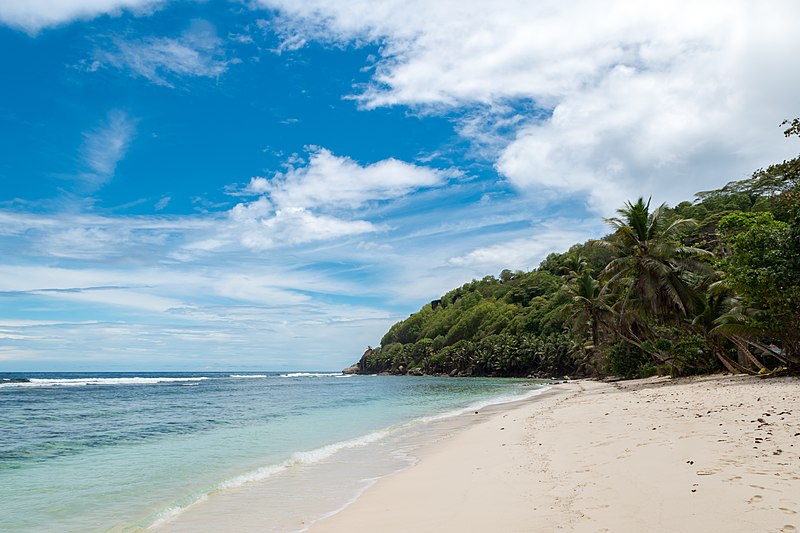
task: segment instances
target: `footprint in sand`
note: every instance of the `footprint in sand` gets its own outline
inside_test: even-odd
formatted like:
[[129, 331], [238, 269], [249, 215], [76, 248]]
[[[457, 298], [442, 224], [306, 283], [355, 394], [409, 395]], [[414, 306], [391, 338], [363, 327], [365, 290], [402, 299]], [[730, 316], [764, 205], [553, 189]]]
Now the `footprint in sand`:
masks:
[[760, 495], [753, 495], [747, 502], [751, 504], [759, 502], [763, 500], [763, 497]]
[[792, 525], [784, 525], [779, 531], [783, 533], [793, 533], [797, 531], [796, 527]]
[[779, 507], [779, 511], [780, 510], [787, 514], [797, 514], [797, 512], [795, 510], [784, 507]]

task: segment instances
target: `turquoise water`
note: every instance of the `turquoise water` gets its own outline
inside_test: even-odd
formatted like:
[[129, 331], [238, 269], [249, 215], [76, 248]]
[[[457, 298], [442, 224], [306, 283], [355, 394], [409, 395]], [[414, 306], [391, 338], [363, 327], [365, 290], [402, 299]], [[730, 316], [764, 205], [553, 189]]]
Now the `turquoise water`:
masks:
[[403, 429], [481, 402], [485, 404], [528, 394], [533, 390], [530, 380], [377, 376], [343, 376], [339, 374], [175, 374], [109, 374], [0, 374], [0, 528], [4, 531], [135, 531], [158, 524], [211, 494], [240, 490], [276, 475], [304, 468], [305, 483], [315, 483], [310, 465], [321, 464], [345, 452], [379, 442]]

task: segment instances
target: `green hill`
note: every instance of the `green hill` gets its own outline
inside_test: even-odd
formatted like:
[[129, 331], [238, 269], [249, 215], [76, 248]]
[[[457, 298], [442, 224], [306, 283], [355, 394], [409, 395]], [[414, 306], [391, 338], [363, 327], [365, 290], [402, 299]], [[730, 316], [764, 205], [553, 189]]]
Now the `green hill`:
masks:
[[[721, 189], [696, 194], [696, 201], [655, 207], [641, 198], [618, 209], [618, 216], [606, 220], [613, 233], [601, 239], [575, 245], [566, 252], [548, 256], [537, 269], [529, 272], [503, 270], [498, 277], [488, 276], [454, 289], [390, 328], [377, 348], [367, 350], [356, 368], [360, 373], [439, 374], [470, 376], [518, 376], [613, 375], [633, 377], [658, 373], [687, 374], [724, 370], [771, 375], [800, 369], [800, 157], [756, 171], [749, 179], [731, 182]], [[796, 118], [784, 134], [797, 136], [800, 129]]]

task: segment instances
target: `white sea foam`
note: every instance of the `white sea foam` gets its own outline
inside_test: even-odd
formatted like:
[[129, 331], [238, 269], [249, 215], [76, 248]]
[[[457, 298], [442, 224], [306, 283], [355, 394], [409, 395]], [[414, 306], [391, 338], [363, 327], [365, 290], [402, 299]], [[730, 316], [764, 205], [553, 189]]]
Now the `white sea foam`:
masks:
[[324, 373], [316, 373], [299, 372], [295, 373], [280, 374], [280, 377], [288, 378], [309, 377], [339, 377], [344, 375], [340, 372]]
[[[185, 504], [178, 504], [170, 506], [157, 514], [147, 529], [155, 529], [172, 520], [190, 508], [208, 499], [210, 494], [219, 490], [226, 490], [235, 489], [247, 484], [263, 480], [280, 473], [296, 465], [310, 465], [324, 461], [342, 450], [365, 446], [378, 441], [390, 434], [392, 430], [384, 430], [370, 433], [359, 437], [338, 442], [307, 451], [297, 452], [291, 455], [289, 459], [276, 464], [267, 465], [220, 483], [207, 493], [200, 494]], [[349, 501], [342, 508], [353, 502], [374, 480], [365, 480], [369, 482]]]
[[[379, 439], [370, 440], [370, 436], [382, 433], [384, 437], [394, 430], [401, 430], [422, 423], [427, 423], [457, 416], [493, 405], [498, 405], [526, 399], [542, 394], [552, 387], [546, 386], [522, 394], [502, 396], [476, 402], [465, 407], [436, 415], [421, 417], [387, 430], [368, 435], [362, 439], [364, 445]], [[323, 515], [308, 523], [304, 528], [300, 529], [297, 533], [303, 533], [318, 522], [339, 513], [357, 501], [367, 489], [377, 482], [378, 478], [363, 480], [364, 484], [346, 501], [338, 508]], [[323, 447], [316, 451], [324, 451], [327, 447]], [[414, 461], [409, 461], [410, 465]]]
[[0, 388], [41, 387], [70, 387], [94, 385], [140, 385], [177, 382], [195, 382], [210, 379], [206, 377], [127, 377], [119, 378], [68, 378], [60, 379], [32, 378], [27, 381], [0, 383]]
[[302, 464], [310, 464], [322, 461], [332, 456], [336, 453], [344, 449], [360, 447], [376, 442], [386, 437], [392, 431], [387, 429], [373, 432], [356, 438], [338, 442], [305, 452], [296, 452], [292, 457], [291, 462]]
[[268, 376], [264, 374], [232, 374], [228, 377], [233, 378], [267, 378]]
[[184, 505], [174, 505], [158, 513], [153, 521], [147, 528], [151, 529], [159, 527], [176, 517], [194, 505], [204, 502], [208, 499], [208, 494], [204, 493], [199, 495], [190, 502]]
[[281, 463], [272, 465], [268, 465], [247, 473], [222, 482], [216, 487], [219, 489], [229, 489], [236, 488], [249, 483], [265, 479], [285, 470], [290, 466], [289, 461], [285, 461]]
[[263, 480], [296, 465], [309, 465], [323, 461], [331, 457], [340, 451], [351, 448], [362, 447], [380, 440], [389, 434], [391, 430], [383, 430], [370, 433], [363, 436], [330, 444], [308, 451], [296, 452], [288, 459], [280, 463], [266, 466], [220, 483], [217, 487], [221, 489], [227, 489], [236, 488], [249, 483]]
[[[234, 489], [250, 483], [260, 481], [280, 473], [296, 465], [310, 465], [324, 461], [343, 450], [366, 446], [379, 441], [391, 434], [419, 423], [426, 423], [456, 416], [492, 405], [502, 404], [525, 399], [538, 395], [546, 391], [550, 387], [546, 387], [518, 395], [501, 396], [473, 403], [463, 408], [439, 414], [418, 418], [355, 438], [337, 442], [307, 451], [295, 452], [288, 459], [276, 464], [268, 465], [262, 467], [220, 483], [216, 486], [216, 490]], [[319, 377], [340, 375], [329, 373], [323, 374], [305, 373], [288, 374], [282, 377]], [[170, 513], [161, 523], [172, 518], [187, 508], [173, 507], [163, 513]], [[346, 507], [359, 496], [360, 492], [342, 507]]]

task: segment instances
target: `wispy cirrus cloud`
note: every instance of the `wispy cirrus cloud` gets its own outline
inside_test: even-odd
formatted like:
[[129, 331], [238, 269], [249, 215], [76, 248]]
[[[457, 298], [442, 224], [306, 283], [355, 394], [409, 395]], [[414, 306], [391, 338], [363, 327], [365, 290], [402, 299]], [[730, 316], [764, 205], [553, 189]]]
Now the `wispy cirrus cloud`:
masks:
[[102, 67], [113, 67], [124, 71], [135, 77], [141, 77], [155, 84], [172, 88], [178, 79], [185, 77], [219, 78], [235, 60], [227, 59], [222, 40], [217, 35], [214, 25], [205, 20], [195, 19], [179, 37], [148, 37], [137, 39], [113, 37], [106, 47], [95, 51], [89, 70], [96, 70]]
[[124, 111], [114, 110], [108, 114], [106, 118], [92, 129], [84, 133], [79, 155], [84, 170], [77, 175], [77, 179], [81, 181], [86, 191], [93, 191], [99, 188], [113, 178], [117, 165], [124, 157], [134, 136], [136, 127], [136, 121], [130, 118]]
[[578, 222], [574, 220], [557, 220], [547, 222], [531, 228], [529, 236], [515, 238], [510, 240], [474, 249], [465, 254], [450, 258], [447, 263], [454, 266], [494, 272], [498, 272], [503, 269], [511, 269], [528, 270], [542, 260], [547, 254], [555, 252], [560, 253], [565, 251], [572, 245], [583, 240], [586, 234], [596, 231], [597, 225], [595, 221], [583, 222]]
[[[318, 210], [325, 206], [278, 207], [264, 193], [231, 209], [191, 215], [132, 215], [85, 213], [25, 213], [0, 210], [0, 245], [14, 260], [0, 264], [0, 295], [5, 315], [0, 317], [0, 346], [13, 345], [6, 367], [31, 369], [40, 360], [52, 370], [59, 359], [84, 362], [87, 345], [98, 355], [98, 365], [150, 364], [164, 369], [173, 359], [178, 368], [198, 368], [206, 364], [228, 365], [235, 349], [236, 364], [282, 368], [337, 368], [344, 365], [411, 309], [452, 287], [503, 268], [532, 268], [548, 251], [573, 242], [584, 228], [579, 220], [562, 220], [548, 232], [532, 229], [530, 202], [485, 200], [451, 209], [445, 214], [434, 208], [456, 193], [474, 196], [475, 183], [456, 181], [447, 187], [437, 186], [385, 200], [386, 192], [369, 193], [384, 204], [375, 210], [364, 198], [356, 209], [339, 209], [335, 215]], [[3, 317], [26, 316], [27, 309], [36, 309], [35, 319], [43, 324], [4, 323]]]
[[148, 13], [166, 1], [164, 0], [61, 0], [57, 1], [49, 0], [3, 0], [0, 4], [0, 22], [15, 27], [22, 29], [30, 33], [35, 33], [44, 28], [68, 23], [76, 20], [93, 18], [103, 14], [117, 15], [126, 10], [136, 13]]

